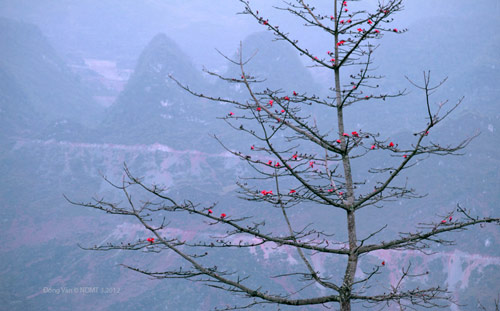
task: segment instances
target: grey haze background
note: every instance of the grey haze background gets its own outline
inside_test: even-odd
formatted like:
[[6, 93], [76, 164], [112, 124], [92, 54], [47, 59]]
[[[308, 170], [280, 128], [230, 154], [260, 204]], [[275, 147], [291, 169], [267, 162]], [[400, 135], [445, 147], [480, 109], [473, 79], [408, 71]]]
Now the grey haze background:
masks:
[[[171, 73], [200, 91], [240, 98], [244, 92], [209, 78], [200, 71], [203, 67], [230, 75], [239, 75], [214, 49], [233, 56], [241, 40], [248, 55], [258, 48], [259, 53], [248, 69], [268, 79], [269, 86], [291, 90], [304, 90], [325, 95], [331, 85], [330, 73], [305, 67], [310, 64], [285, 45], [271, 42], [263, 27], [244, 15], [235, 14], [243, 9], [238, 1], [135, 1], [0, 0], [0, 216], [1, 222], [0, 301], [7, 310], [86, 310], [92, 305], [97, 310], [197, 310], [238, 302], [237, 298], [191, 282], [154, 281], [121, 268], [118, 264], [139, 262], [153, 271], [181, 264], [173, 255], [117, 252], [101, 253], [83, 251], [76, 246], [146, 238], [146, 233], [133, 221], [71, 206], [62, 198], [63, 193], [76, 200], [87, 201], [93, 195], [119, 199], [118, 193], [105, 185], [100, 174], [119, 182], [125, 161], [138, 176], [170, 186], [170, 195], [204, 203], [218, 201], [220, 207], [234, 215], [243, 213], [273, 219], [273, 211], [236, 200], [233, 193], [236, 177], [251, 173], [247, 167], [227, 155], [207, 133], [217, 133], [233, 148], [247, 148], [253, 142], [232, 132], [218, 118], [234, 108], [201, 101], [184, 93], [166, 77]], [[381, 210], [366, 210], [360, 217], [361, 236], [391, 220], [387, 236], [416, 225], [420, 219], [433, 219], [459, 203], [481, 216], [498, 215], [499, 191], [499, 73], [499, 1], [407, 1], [406, 10], [397, 15], [394, 26], [410, 30], [402, 36], [386, 34], [376, 55], [376, 65], [386, 78], [380, 83], [385, 90], [410, 89], [408, 97], [381, 103], [366, 103], [347, 111], [349, 128], [376, 131], [402, 143], [426, 121], [422, 95], [407, 84], [404, 74], [418, 81], [423, 70], [431, 70], [436, 80], [449, 76], [448, 83], [434, 96], [435, 101], [449, 99], [452, 103], [465, 96], [464, 104], [435, 133], [438, 142], [454, 142], [480, 131], [462, 157], [432, 158], [409, 173], [413, 186], [429, 196], [421, 200], [397, 202]], [[364, 259], [364, 266], [387, 261], [387, 274], [376, 280], [378, 286], [385, 286], [409, 260], [432, 272], [422, 283], [447, 284], [461, 304], [451, 310], [476, 310], [478, 301], [490, 307], [500, 291], [499, 229], [489, 226], [453, 236], [460, 242], [454, 247], [436, 247], [437, 254], [428, 257], [413, 253], [379, 253]], [[261, 248], [248, 253], [221, 253], [214, 261], [223, 261], [230, 268], [246, 267], [244, 273], [256, 273], [256, 285], [263, 271], [285, 272], [288, 267], [295, 268], [295, 253]], [[308, 29], [284, 14], [271, 9], [280, 1], [251, 1], [260, 12], [322, 57], [331, 47], [330, 39]], [[326, 228], [343, 228], [343, 215], [309, 206], [297, 210], [293, 217], [299, 223], [313, 222]], [[206, 238], [207, 228], [194, 220], [180, 218], [173, 222], [171, 233], [186, 238]], [[87, 286], [120, 289], [116, 294], [57, 294], [56, 289]], [[341, 271], [340, 260], [323, 258], [315, 264], [319, 271]], [[265, 284], [273, 289], [298, 288], [293, 282]], [[329, 115], [313, 110], [323, 127], [332, 122]], [[356, 163], [360, 177], [370, 163]], [[342, 240], [342, 230], [334, 230], [337, 239]], [[322, 1], [318, 5], [327, 9], [330, 3]]]

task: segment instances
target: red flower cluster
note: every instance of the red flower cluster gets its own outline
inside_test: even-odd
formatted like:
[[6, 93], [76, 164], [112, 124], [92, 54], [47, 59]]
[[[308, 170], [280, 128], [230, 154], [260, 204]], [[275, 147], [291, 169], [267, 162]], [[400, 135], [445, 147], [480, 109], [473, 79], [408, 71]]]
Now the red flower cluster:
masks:
[[396, 28], [393, 29], [394, 32], [398, 32], [398, 29]]
[[343, 133], [344, 138], [345, 137], [349, 137], [350, 136], [346, 133]]
[[261, 111], [261, 107], [257, 107], [257, 111]]
[[344, 24], [344, 20], [342, 20], [341, 19], [340, 24]]
[[297, 160], [297, 154], [294, 154], [292, 157], [293, 160]]
[[269, 191], [263, 190], [260, 192], [264, 195], [273, 194], [272, 190]]
[[287, 96], [285, 96], [284, 99], [285, 100], [289, 101], [291, 99]]
[[389, 147], [394, 147], [395, 146], [393, 142], [390, 142]]
[[342, 40], [338, 42], [337, 45], [338, 46], [340, 46], [344, 44], [345, 42], [346, 41]]
[[359, 135], [357, 131], [353, 131], [352, 134], [354, 137], [359, 137]]
[[281, 113], [284, 113], [286, 111], [283, 109], [282, 108]]
[[147, 241], [151, 243], [154, 243], [154, 240], [156, 239], [152, 238], [147, 238]]
[[224, 213], [222, 213], [220, 217], [222, 219], [224, 219], [227, 215]]
[[273, 100], [270, 100], [269, 103], [269, 104], [272, 108], [273, 102]]
[[374, 23], [370, 20], [368, 20], [368, 24], [372, 25], [370, 24]]
[[375, 145], [372, 145], [370, 149], [372, 150], [375, 149]]
[[336, 140], [337, 143], [341, 143], [341, 140], [339, 139]]
[[382, 266], [385, 266], [385, 261], [382, 261], [381, 265], [382, 263]]
[[252, 150], [254, 150], [254, 146], [252, 144], [251, 149]]
[[268, 163], [268, 165], [272, 165], [272, 160], [269, 160]]
[[293, 90], [293, 95], [295, 96], [299, 95], [294, 91]]
[[213, 212], [210, 208], [208, 211], [208, 214], [212, 214]]
[[289, 194], [297, 193], [296, 192], [296, 190], [292, 190], [294, 189], [290, 190]]
[[358, 32], [362, 32], [365, 31], [361, 28], [358, 28], [357, 30]]
[[232, 116], [235, 114], [232, 112], [230, 112], [229, 115]]
[[335, 58], [331, 58], [333, 59], [329, 60], [333, 63], [335, 62]]
[[403, 154], [403, 158], [407, 158], [407, 157], [406, 153], [404, 156]]
[[335, 190], [331, 189], [326, 190], [329, 192], [333, 192]]
[[262, 22], [264, 23], [262, 24], [267, 25], [268, 24], [268, 20], [266, 20]]
[[377, 29], [375, 29], [374, 32], [378, 34], [381, 32]]
[[309, 164], [309, 165], [312, 169], [314, 166], [314, 161], [310, 161]]
[[278, 161], [275, 165], [275, 167], [280, 167], [280, 163]]
[[350, 19], [346, 21], [348, 22], [346, 23], [351, 23], [353, 21]]

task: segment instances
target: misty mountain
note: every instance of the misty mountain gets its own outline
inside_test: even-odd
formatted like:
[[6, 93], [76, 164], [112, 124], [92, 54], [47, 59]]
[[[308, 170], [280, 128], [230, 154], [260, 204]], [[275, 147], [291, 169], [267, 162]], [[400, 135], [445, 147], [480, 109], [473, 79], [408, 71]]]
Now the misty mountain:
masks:
[[155, 36], [141, 54], [134, 72], [114, 105], [110, 106], [104, 125], [104, 130], [109, 134], [108, 139], [114, 142], [131, 144], [144, 143], [163, 143], [175, 148], [185, 149], [196, 148], [202, 148], [207, 145], [206, 141], [214, 142], [208, 137], [208, 129], [213, 130], [212, 125], [217, 115], [217, 109], [216, 105], [205, 100], [201, 100], [182, 89], [170, 76], [187, 85], [192, 89], [202, 93], [209, 88], [209, 84], [203, 80], [201, 74], [174, 42], [163, 33]]
[[0, 68], [0, 142], [6, 143], [6, 139], [13, 141], [20, 137], [29, 136], [34, 136], [37, 131], [42, 127], [42, 122], [39, 121], [40, 117], [28, 100], [27, 96], [20, 86], [15, 80], [13, 76], [8, 73], [5, 69]]
[[[0, 69], [10, 75], [32, 106], [36, 112], [40, 114], [42, 121], [48, 123], [60, 119], [64, 119], [89, 125], [96, 124], [102, 110], [90, 97], [77, 78], [67, 67], [54, 50], [46, 38], [37, 27], [33, 25], [4, 18], [0, 18]], [[8, 91], [0, 95], [6, 97], [13, 96]]]
[[[252, 84], [255, 90], [261, 91], [265, 89], [276, 90], [282, 90], [282, 92], [289, 94], [294, 91], [301, 92], [307, 91], [309, 95], [315, 94], [318, 95], [321, 91], [320, 85], [316, 83], [310, 71], [305, 68], [296, 51], [286, 43], [282, 41], [275, 41], [273, 35], [268, 32], [257, 32], [246, 37], [242, 42], [243, 56], [243, 62], [249, 61], [244, 67], [245, 73], [250, 76], [254, 77], [258, 80], [264, 80], [263, 82]], [[227, 96], [240, 97], [248, 97], [248, 91], [241, 85], [232, 85], [228, 86], [227, 82], [219, 81], [229, 89], [225, 92]], [[228, 68], [224, 75], [226, 77], [240, 78], [241, 74], [240, 67], [228, 62]], [[239, 53], [238, 51], [231, 55], [227, 55], [236, 61], [239, 61]]]

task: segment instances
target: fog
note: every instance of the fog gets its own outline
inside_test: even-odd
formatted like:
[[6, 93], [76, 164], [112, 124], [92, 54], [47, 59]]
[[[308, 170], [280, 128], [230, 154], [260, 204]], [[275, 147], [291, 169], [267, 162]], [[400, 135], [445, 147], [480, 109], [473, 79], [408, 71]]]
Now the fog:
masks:
[[[240, 69], [226, 59], [236, 57], [241, 43], [245, 57], [256, 54], [246, 67], [249, 73], [266, 81], [257, 87], [279, 90], [285, 95], [299, 90], [323, 97], [333, 96], [333, 72], [313, 66], [313, 62], [283, 41], [274, 41], [271, 33], [251, 16], [242, 14], [244, 3], [233, 0], [103, 0], [0, 0], [0, 221], [1, 225], [0, 300], [7, 310], [206, 310], [238, 303], [240, 298], [197, 283], [181, 280], [154, 280], [119, 265], [136, 263], [157, 270], [182, 265], [182, 260], [167, 251], [157, 254], [121, 251], [95, 252], [79, 248], [131, 241], [147, 236], [138, 222], [70, 204], [62, 195], [78, 202], [88, 202], [92, 197], [123, 201], [121, 194], [102, 178], [121, 183], [124, 163], [148, 184], [156, 183], [169, 187], [168, 195], [206, 205], [214, 202], [232, 212], [245, 210], [248, 216], [280, 216], [274, 212], [261, 212], [264, 204], [238, 200], [235, 182], [254, 173], [250, 167], [228, 153], [225, 147], [246, 152], [255, 141], [228, 126], [221, 118], [238, 109], [226, 103], [216, 103], [193, 96], [172, 80], [170, 75], [196, 92], [244, 101], [249, 97], [244, 89], [205, 73], [209, 71], [232, 78], [241, 76]], [[460, 156], [432, 157], [408, 170], [408, 179], [424, 198], [417, 200], [394, 200], [386, 205], [383, 217], [376, 208], [361, 212], [359, 219], [360, 233], [366, 235], [389, 221], [388, 237], [461, 205], [481, 217], [499, 217], [500, 196], [499, 160], [500, 130], [500, 57], [500, 0], [471, 1], [459, 0], [407, 0], [390, 25], [403, 31], [383, 35], [374, 54], [373, 73], [380, 76], [378, 93], [406, 90], [407, 96], [349, 106], [344, 110], [348, 129], [374, 132], [395, 141], [408, 141], [428, 122], [424, 95], [409, 82], [422, 83], [422, 72], [430, 70], [434, 85], [445, 78], [447, 82], [432, 95], [432, 109], [447, 101], [447, 108], [462, 102], [436, 130], [432, 141], [446, 146], [477, 135]], [[381, 252], [365, 257], [363, 264], [384, 260], [392, 263], [386, 280], [391, 280], [410, 260], [432, 272], [421, 284], [437, 283], [447, 286], [457, 303], [444, 310], [477, 310], [481, 304], [491, 309], [500, 290], [500, 231], [492, 225], [445, 236], [458, 241], [452, 246], [436, 245], [430, 257], [417, 252]], [[282, 9], [286, 2], [257, 0], [249, 2], [259, 13], [315, 55], [325, 59], [335, 43], [327, 33], [309, 26]], [[298, 255], [294, 251], [255, 246], [235, 254], [223, 250], [217, 258], [227, 262], [227, 269], [258, 275], [267, 268], [277, 266], [285, 272], [297, 265]], [[315, 210], [315, 206], [300, 207], [298, 222], [338, 227], [335, 239], [345, 242], [344, 213]], [[170, 230], [183, 238], [210, 239], [212, 227], [174, 216]], [[320, 106], [303, 112], [312, 116], [320, 129], [336, 132], [331, 125], [337, 117]], [[319, 257], [314, 268], [330, 273], [342, 270], [342, 260]], [[374, 157], [372, 162], [353, 160], [355, 178], [370, 183], [364, 172], [382, 158]], [[376, 1], [349, 1], [349, 9], [376, 10]], [[331, 13], [334, 1], [315, 1], [316, 9]], [[265, 283], [272, 289], [294, 288], [296, 283]], [[343, 73], [346, 82], [360, 67], [348, 67]], [[371, 310], [359, 304], [353, 310]], [[320, 305], [307, 310], [327, 310]], [[213, 138], [214, 134], [224, 143], [224, 147]]]

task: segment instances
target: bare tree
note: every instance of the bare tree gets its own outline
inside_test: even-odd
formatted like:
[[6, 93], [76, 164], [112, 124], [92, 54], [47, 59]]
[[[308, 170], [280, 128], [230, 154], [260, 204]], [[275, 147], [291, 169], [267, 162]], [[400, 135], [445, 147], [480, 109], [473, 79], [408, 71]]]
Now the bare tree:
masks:
[[[295, 306], [339, 304], [342, 311], [350, 311], [352, 302], [361, 302], [374, 308], [395, 304], [402, 309], [421, 306], [433, 308], [445, 306], [452, 302], [448, 290], [440, 285], [424, 288], [409, 286], [406, 280], [422, 275], [413, 271], [411, 266], [402, 267], [401, 278], [387, 290], [370, 287], [370, 282], [380, 274], [385, 262], [377, 264], [362, 277], [357, 276], [360, 256], [379, 250], [430, 250], [432, 243], [449, 244], [454, 243], [441, 237], [443, 233], [461, 231], [471, 226], [489, 223], [499, 224], [499, 218], [478, 218], [460, 206], [435, 221], [425, 219], [416, 228], [385, 241], [375, 240], [387, 225], [360, 239], [356, 225], [356, 213], [368, 206], [381, 207], [387, 201], [419, 197], [417, 193], [398, 178], [404, 171], [430, 155], [456, 155], [472, 140], [472, 136], [455, 145], [441, 145], [430, 140], [435, 128], [460, 104], [461, 100], [447, 110], [444, 102], [435, 107], [431, 106], [430, 96], [444, 81], [432, 85], [429, 72], [424, 72], [422, 84], [409, 80], [423, 95], [427, 122], [414, 136], [414, 141], [404, 146], [369, 132], [348, 130], [344, 120], [344, 110], [362, 101], [375, 101], [402, 96], [404, 92], [374, 94], [378, 86], [374, 82], [381, 77], [373, 74], [371, 57], [377, 47], [372, 43], [389, 33], [401, 34], [406, 31], [391, 27], [392, 16], [402, 9], [402, 0], [381, 1], [374, 13], [363, 10], [351, 11], [352, 1], [333, 1], [330, 13], [323, 13], [305, 1], [285, 2], [285, 7], [276, 8], [288, 12], [307, 25], [331, 36], [332, 46], [326, 57], [318, 57], [281, 28], [252, 8], [248, 1], [240, 0], [244, 6], [244, 13], [251, 16], [280, 40], [286, 42], [315, 65], [333, 73], [331, 95], [323, 98], [297, 90], [287, 94], [280, 90], [257, 91], [255, 85], [264, 81], [244, 69], [251, 58], [246, 59], [241, 45], [236, 59], [223, 56], [240, 69], [238, 76], [228, 77], [208, 71], [213, 76], [245, 88], [248, 96], [243, 100], [201, 94], [176, 79], [180, 87], [197, 97], [233, 105], [235, 110], [222, 118], [240, 135], [248, 135], [256, 142], [245, 151], [234, 150], [216, 137], [224, 148], [253, 168], [256, 174], [238, 182], [240, 197], [251, 202], [265, 203], [278, 209], [286, 224], [286, 232], [272, 232], [277, 229], [254, 217], [235, 218], [230, 215], [214, 213], [215, 205], [204, 206], [188, 201], [177, 201], [161, 186], [148, 184], [125, 167], [126, 177], [121, 184], [113, 186], [123, 191], [127, 203], [122, 205], [102, 199], [95, 199], [89, 203], [70, 202], [117, 215], [132, 216], [150, 232], [150, 238], [87, 248], [94, 250], [135, 250], [176, 253], [186, 264], [178, 269], [156, 272], [136, 266], [127, 268], [155, 278], [178, 278], [201, 282], [213, 287], [248, 297], [249, 303], [242, 306], [227, 306], [228, 310], [269, 303]], [[264, 244], [295, 249], [303, 264], [295, 270], [275, 276], [294, 279], [305, 287], [314, 284], [329, 294], [310, 296], [304, 292], [276, 293], [250, 285], [249, 278], [210, 264], [210, 258], [222, 248], [239, 250]], [[332, 242], [328, 233], [339, 229], [322, 228], [313, 223], [297, 229], [299, 221], [293, 210], [308, 204], [345, 212], [348, 241]], [[170, 213], [184, 213], [204, 221], [211, 226], [225, 229], [225, 234], [217, 239], [201, 241], [185, 241], [168, 235], [166, 219]], [[375, 176], [373, 186], [355, 178], [353, 172], [353, 159], [369, 159], [376, 151], [393, 159], [388, 166], [372, 168], [366, 173]], [[311, 259], [319, 254], [342, 257], [345, 261], [345, 271], [339, 281], [315, 270]], [[326, 108], [331, 114], [331, 126], [325, 130], [308, 114], [311, 105]], [[133, 200], [130, 190], [137, 186], [154, 198], [145, 202]], [[346, 74], [351, 68], [358, 67], [358, 74]]]

